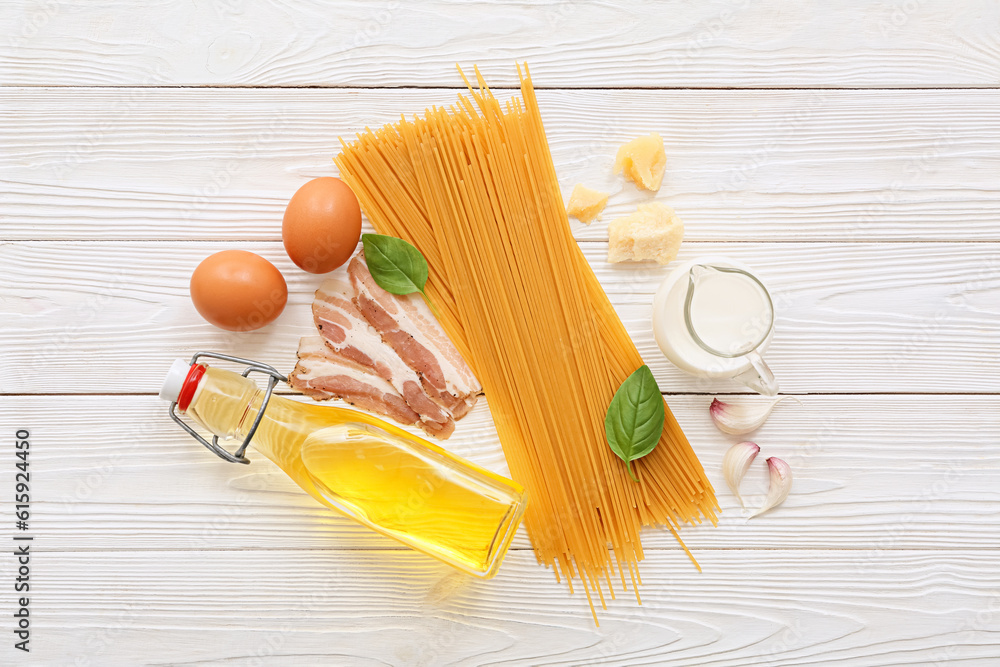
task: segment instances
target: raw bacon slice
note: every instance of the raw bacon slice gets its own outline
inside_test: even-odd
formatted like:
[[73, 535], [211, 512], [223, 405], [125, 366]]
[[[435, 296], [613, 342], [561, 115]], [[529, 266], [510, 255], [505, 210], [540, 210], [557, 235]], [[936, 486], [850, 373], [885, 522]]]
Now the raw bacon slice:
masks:
[[435, 401], [450, 411], [454, 419], [460, 419], [473, 407], [481, 390], [481, 386], [420, 295], [416, 293], [404, 296], [390, 294], [377, 285], [368, 269], [363, 253], [359, 253], [349, 262], [348, 273], [356, 294], [355, 303], [366, 320], [378, 331], [383, 341], [395, 350], [401, 359], [420, 376], [425, 392]]
[[398, 354], [382, 340], [379, 334], [362, 315], [352, 300], [353, 290], [349, 284], [335, 279], [327, 279], [317, 291], [312, 306], [314, 321], [331, 355], [360, 366], [388, 382], [418, 416], [424, 429], [440, 437], [447, 437], [454, 431], [454, 421], [450, 412], [434, 401], [425, 393], [420, 376], [400, 358]]
[[301, 338], [298, 353], [298, 362], [288, 378], [292, 387], [317, 400], [323, 400], [336, 397], [362, 409], [389, 417], [403, 424], [410, 425], [419, 422], [419, 417], [388, 382], [359, 366], [345, 363], [329, 354], [322, 338], [315, 336]]

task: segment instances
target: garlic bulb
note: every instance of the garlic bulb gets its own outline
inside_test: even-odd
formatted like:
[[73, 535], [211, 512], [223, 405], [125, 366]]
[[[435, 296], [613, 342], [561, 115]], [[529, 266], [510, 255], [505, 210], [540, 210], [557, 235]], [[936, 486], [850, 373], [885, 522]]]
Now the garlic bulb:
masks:
[[740, 502], [741, 507], [746, 507], [738, 489], [743, 478], [760, 451], [759, 446], [752, 442], [743, 442], [732, 446], [726, 453], [723, 460], [723, 471], [726, 482], [732, 492]]
[[771, 457], [766, 460], [769, 470], [770, 478], [768, 492], [763, 506], [752, 514], [749, 518], [760, 515], [782, 503], [788, 497], [792, 483], [792, 475], [789, 465], [781, 459]]
[[713, 421], [721, 432], [732, 435], [741, 435], [749, 433], [761, 427], [776, 405], [789, 396], [783, 396], [769, 401], [749, 400], [737, 398], [731, 402], [722, 402], [716, 397], [710, 405], [710, 414]]

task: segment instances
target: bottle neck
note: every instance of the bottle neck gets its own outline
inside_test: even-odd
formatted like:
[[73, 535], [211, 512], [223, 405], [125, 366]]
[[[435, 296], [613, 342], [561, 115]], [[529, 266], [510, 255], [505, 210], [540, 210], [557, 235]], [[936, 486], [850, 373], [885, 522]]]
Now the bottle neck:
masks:
[[[221, 439], [230, 438], [239, 443], [244, 441], [261, 408], [265, 393], [251, 380], [233, 372], [209, 366], [187, 411], [193, 420]], [[307, 407], [295, 401], [272, 394], [260, 424], [254, 435], [251, 446], [277, 465], [308, 493], [322, 502], [322, 497], [315, 487], [300, 458], [301, 446], [307, 435], [322, 426], [314, 418], [310, 419]], [[322, 425], [328, 425], [335, 412], [330, 412]]]
[[198, 385], [187, 411], [193, 419], [213, 434], [223, 438], [243, 439], [254, 421], [263, 399], [263, 393], [253, 381], [236, 373], [223, 369], [208, 367]]

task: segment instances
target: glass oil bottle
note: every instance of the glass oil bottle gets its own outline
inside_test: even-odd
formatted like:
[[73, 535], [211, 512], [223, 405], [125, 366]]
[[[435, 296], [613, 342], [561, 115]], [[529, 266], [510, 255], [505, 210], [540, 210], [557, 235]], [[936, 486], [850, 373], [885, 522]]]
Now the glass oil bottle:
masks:
[[[190, 363], [175, 360], [160, 396], [171, 401], [170, 415], [188, 432], [221, 457], [232, 462], [249, 463], [243, 455], [249, 444], [276, 464], [310, 495], [330, 508], [378, 532], [473, 575], [487, 579], [496, 573], [520, 522], [527, 501], [522, 486], [453, 455], [438, 446], [372, 416], [350, 409], [304, 403], [273, 394], [273, 388], [285, 378], [271, 367], [248, 360], [211, 353], [197, 353]], [[248, 365], [244, 375], [197, 362], [200, 357], [212, 357]], [[176, 413], [185, 413], [214, 435], [211, 442], [205, 440]], [[234, 456], [219, 445], [219, 438], [244, 442]], [[247, 376], [254, 371], [270, 376], [266, 391]]]

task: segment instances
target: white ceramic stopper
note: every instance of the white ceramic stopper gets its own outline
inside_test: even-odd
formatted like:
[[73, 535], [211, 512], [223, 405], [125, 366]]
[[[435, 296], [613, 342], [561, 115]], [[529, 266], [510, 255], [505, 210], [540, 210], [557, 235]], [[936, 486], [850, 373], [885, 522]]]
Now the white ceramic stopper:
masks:
[[176, 359], [172, 364], [167, 374], [159, 394], [160, 398], [169, 402], [175, 402], [177, 401], [185, 380], [191, 367], [190, 363], [182, 359]]

